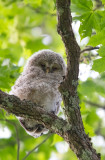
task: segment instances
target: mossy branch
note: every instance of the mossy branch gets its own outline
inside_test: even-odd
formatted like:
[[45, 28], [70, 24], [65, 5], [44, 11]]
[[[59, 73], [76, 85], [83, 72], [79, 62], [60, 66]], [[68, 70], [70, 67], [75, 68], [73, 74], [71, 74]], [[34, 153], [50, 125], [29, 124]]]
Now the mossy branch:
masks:
[[54, 133], [55, 133], [61, 136], [65, 139], [66, 133], [68, 131], [71, 129], [71, 125], [67, 125], [69, 124], [64, 120], [51, 113], [49, 113], [39, 106], [38, 105], [26, 100], [21, 101], [19, 98], [13, 95], [10, 95], [0, 90], [0, 108], [4, 109], [9, 113], [11, 113], [17, 116], [26, 118], [33, 119], [42, 124], [47, 128]]
[[69, 140], [70, 148], [74, 151], [77, 156], [79, 160], [100, 160], [100, 155], [96, 153], [96, 152], [93, 148], [90, 139], [86, 133], [85, 133], [83, 124], [80, 111], [79, 100], [77, 92], [78, 81], [79, 67], [80, 52], [80, 48], [76, 40], [75, 36], [73, 32], [72, 25], [72, 18], [71, 14], [70, 5], [71, 1], [69, 0], [56, 0], [57, 13], [58, 19], [58, 25], [57, 30], [58, 28], [58, 35], [59, 33], [61, 37], [63, 42], [64, 42], [67, 58], [67, 75], [65, 78], [65, 80], [61, 85], [59, 89], [62, 95], [64, 103], [65, 109], [65, 113], [67, 117], [69, 124], [76, 127], [75, 128], [76, 130], [75, 131], [71, 129], [70, 134], [72, 131], [72, 136], [69, 136]]

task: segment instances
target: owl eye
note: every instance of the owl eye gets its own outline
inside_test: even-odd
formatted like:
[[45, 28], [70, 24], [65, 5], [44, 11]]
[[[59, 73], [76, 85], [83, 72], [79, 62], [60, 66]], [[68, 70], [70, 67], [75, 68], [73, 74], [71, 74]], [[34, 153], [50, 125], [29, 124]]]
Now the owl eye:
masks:
[[45, 64], [41, 64], [41, 67], [45, 67]]
[[52, 70], [53, 71], [55, 71], [59, 69], [57, 67], [53, 67]]
[[42, 63], [39, 65], [43, 68], [45, 68], [47, 66], [43, 63]]

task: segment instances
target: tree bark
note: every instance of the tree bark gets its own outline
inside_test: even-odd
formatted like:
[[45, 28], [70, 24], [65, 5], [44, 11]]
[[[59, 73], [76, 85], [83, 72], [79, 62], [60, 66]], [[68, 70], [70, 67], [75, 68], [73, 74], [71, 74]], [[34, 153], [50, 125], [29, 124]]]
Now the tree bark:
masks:
[[84, 129], [84, 128], [80, 112], [79, 101], [79, 99], [77, 93], [78, 78], [79, 70], [79, 69], [80, 47], [78, 45], [75, 38], [72, 27], [72, 18], [70, 8], [70, 0], [56, 0], [57, 13], [58, 17], [58, 32], [62, 38], [63, 41], [65, 46], [67, 57], [67, 75], [64, 82], [62, 83], [60, 87], [60, 91], [62, 95], [64, 103], [65, 109], [65, 113], [67, 116], [68, 123], [72, 125], [70, 126], [75, 126], [75, 130], [71, 127], [70, 133], [68, 135], [68, 141], [70, 145], [70, 147], [76, 154], [79, 160], [98, 160], [100, 159], [100, 155], [96, 153], [97, 152], [93, 149], [92, 144], [90, 141], [91, 139], [85, 134]]
[[68, 142], [70, 147], [77, 156], [78, 160], [100, 160], [100, 154], [97, 154], [95, 149], [92, 146], [91, 139], [85, 133], [83, 124], [80, 111], [78, 93], [77, 95], [78, 78], [79, 68], [80, 48], [77, 43], [73, 32], [72, 25], [72, 18], [70, 8], [70, 0], [56, 0], [57, 13], [58, 17], [58, 32], [61, 36], [65, 46], [67, 57], [67, 75], [65, 78], [64, 82], [61, 84], [59, 89], [62, 95], [65, 107], [65, 113], [67, 117], [67, 121], [62, 119], [51, 113], [49, 113], [44, 110], [39, 106], [38, 105], [31, 102], [25, 100], [21, 101], [20, 99], [15, 96], [11, 95], [9, 95], [1, 91], [0, 92], [0, 107], [3, 108], [10, 113], [12, 113], [16, 115], [17, 116], [24, 117], [28, 117], [29, 119], [33, 119], [41, 123], [42, 124], [51, 131], [58, 134], [59, 135], [64, 138], [65, 141]]

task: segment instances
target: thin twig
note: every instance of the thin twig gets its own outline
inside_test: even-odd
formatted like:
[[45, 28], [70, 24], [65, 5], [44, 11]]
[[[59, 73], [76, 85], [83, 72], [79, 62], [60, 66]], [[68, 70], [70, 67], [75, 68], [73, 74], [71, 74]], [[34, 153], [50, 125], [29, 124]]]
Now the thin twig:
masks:
[[33, 148], [33, 149], [28, 152], [28, 154], [21, 160], [24, 160], [33, 152], [37, 149], [44, 143], [48, 140], [47, 139], [54, 133], [49, 133], [47, 137], [39, 144]]
[[[15, 131], [16, 131], [16, 140], [17, 140], [17, 160], [19, 160], [20, 141], [19, 140], [18, 130], [16, 124], [10, 120], [12, 120], [4, 119], [4, 121], [5, 121], [9, 123], [15, 127]], [[3, 120], [3, 119], [2, 119]]]
[[105, 137], [104, 133], [101, 132], [102, 126], [102, 122], [100, 121], [99, 120], [98, 127], [95, 131], [95, 134], [98, 136], [102, 136], [104, 139], [105, 141]]
[[6, 119], [6, 121], [14, 126], [16, 131], [16, 135], [17, 145], [17, 160], [19, 160], [19, 156], [20, 144], [19, 138], [18, 131], [16, 124], [12, 122], [11, 121]]
[[19, 156], [20, 146], [19, 136], [17, 126], [15, 125], [16, 134], [17, 140], [17, 160], [19, 160]]
[[55, 16], [56, 16], [56, 13], [52, 13], [44, 11], [43, 12], [39, 6], [39, 8], [35, 8], [28, 4], [27, 3], [27, 7], [31, 9], [36, 13], [44, 15]]
[[105, 106], [99, 104], [86, 100], [84, 100], [84, 102], [95, 107], [104, 109], [105, 111]]
[[80, 53], [82, 53], [86, 51], [89, 51], [101, 48], [97, 46], [95, 47], [91, 47], [81, 50]]

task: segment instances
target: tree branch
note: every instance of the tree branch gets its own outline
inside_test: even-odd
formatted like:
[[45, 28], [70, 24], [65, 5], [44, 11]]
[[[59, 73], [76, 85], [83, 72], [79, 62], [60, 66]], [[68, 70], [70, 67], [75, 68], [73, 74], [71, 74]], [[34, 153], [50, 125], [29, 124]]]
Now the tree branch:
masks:
[[33, 148], [33, 149], [28, 152], [28, 154], [21, 160], [24, 160], [33, 152], [37, 149], [44, 143], [48, 140], [47, 139], [54, 133], [49, 133], [47, 137], [39, 144]]
[[88, 104], [97, 108], [100, 108], [105, 110], [105, 105], [101, 105], [87, 100], [84, 100], [84, 102]]
[[82, 53], [86, 51], [89, 51], [101, 48], [97, 46], [96, 47], [92, 47], [86, 48], [80, 51], [80, 53]]
[[51, 113], [49, 113], [42, 108], [38, 106], [38, 105], [26, 100], [21, 101], [19, 98], [13, 95], [7, 95], [9, 94], [2, 92], [0, 89], [0, 108], [1, 108], [5, 109], [8, 113], [12, 113], [16, 115], [17, 116], [26, 118], [33, 119], [37, 121], [42, 124], [52, 132], [53, 132], [59, 135], [65, 139], [66, 138], [67, 140], [68, 134], [67, 132], [71, 129], [71, 125], [67, 125], [69, 124], [64, 120]]
[[67, 57], [67, 75], [64, 82], [61, 85], [59, 89], [63, 97], [64, 104], [65, 108], [65, 114], [67, 115], [68, 121], [72, 126], [75, 126], [75, 131], [72, 130], [72, 127], [70, 132], [73, 132], [72, 137], [69, 134], [69, 143], [70, 147], [76, 154], [79, 160], [100, 160], [100, 157], [93, 148], [89, 137], [85, 134], [82, 120], [80, 112], [79, 101], [79, 99], [77, 93], [78, 77], [79, 69], [80, 49], [80, 48], [77, 43], [73, 32], [72, 25], [72, 18], [70, 8], [70, 0], [56, 0], [57, 13], [58, 17], [58, 32], [60, 35], [64, 43], [66, 51]]

